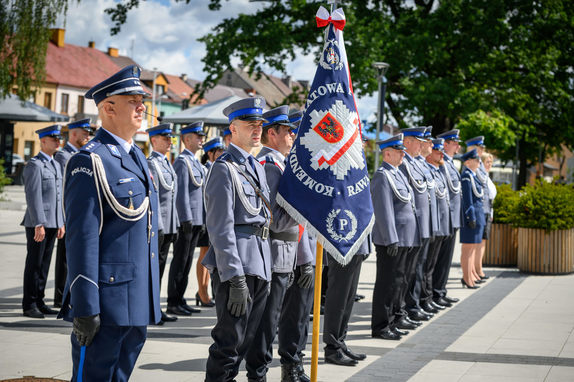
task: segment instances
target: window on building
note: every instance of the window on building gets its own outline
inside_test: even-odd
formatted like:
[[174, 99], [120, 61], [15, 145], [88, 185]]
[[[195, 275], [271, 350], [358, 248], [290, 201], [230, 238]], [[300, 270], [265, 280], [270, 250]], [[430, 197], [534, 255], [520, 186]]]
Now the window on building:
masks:
[[79, 94], [78, 99], [77, 113], [83, 114], [84, 112], [84, 96], [80, 95]]
[[61, 113], [66, 114], [68, 113], [69, 99], [69, 94], [65, 93], [62, 93], [61, 98]]
[[34, 155], [34, 141], [25, 141], [24, 148], [24, 160], [27, 161], [31, 159]]
[[46, 92], [44, 95], [44, 107], [51, 109], [52, 101], [52, 93], [50, 92]]

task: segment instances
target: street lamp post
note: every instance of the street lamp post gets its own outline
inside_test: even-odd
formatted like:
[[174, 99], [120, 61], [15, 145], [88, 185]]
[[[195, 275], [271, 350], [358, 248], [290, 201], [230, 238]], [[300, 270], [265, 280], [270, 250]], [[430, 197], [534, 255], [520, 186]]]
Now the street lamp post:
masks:
[[[385, 76], [390, 64], [383, 62], [376, 62], [372, 64], [378, 71], [379, 94], [378, 101], [377, 117], [376, 136], [376, 141], [380, 141], [380, 134], [381, 130], [384, 126], [385, 97], [387, 80]], [[380, 156], [378, 152], [375, 156], [375, 170], [379, 168], [379, 158]]]

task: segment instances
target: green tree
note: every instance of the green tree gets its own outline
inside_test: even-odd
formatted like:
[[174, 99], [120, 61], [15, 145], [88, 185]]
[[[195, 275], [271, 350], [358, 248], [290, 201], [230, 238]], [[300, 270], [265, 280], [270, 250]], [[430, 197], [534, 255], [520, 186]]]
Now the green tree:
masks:
[[43, 83], [45, 76], [45, 62], [47, 48], [51, 33], [50, 29], [60, 14], [66, 14], [68, 7], [69, 0], [9, 0], [0, 2], [0, 99], [4, 98], [14, 90], [21, 99], [27, 99], [34, 93], [34, 89]]
[[[542, 149], [543, 157], [559, 150], [562, 142], [572, 149], [574, 144], [574, 109], [570, 106], [574, 100], [574, 72], [571, 61], [574, 56], [574, 2], [567, 0], [526, 1], [508, 0], [357, 0], [341, 2], [347, 19], [345, 39], [355, 91], [360, 95], [370, 95], [377, 91], [377, 74], [372, 62], [385, 61], [390, 64], [386, 101], [395, 120], [404, 128], [408, 120], [416, 120], [425, 125], [432, 125], [436, 134], [452, 128], [462, 121], [477, 120], [479, 111], [504, 119], [517, 137], [488, 143], [496, 146], [507, 159], [515, 150], [515, 141], [519, 144], [520, 170], [520, 184], [525, 183], [528, 166], [538, 161]], [[242, 14], [224, 20], [200, 40], [206, 44], [207, 53], [203, 60], [206, 79], [198, 90], [205, 91], [216, 84], [225, 70], [231, 68], [231, 60], [236, 57], [255, 74], [268, 67], [285, 72], [286, 63], [295, 59], [300, 49], [303, 53], [317, 53], [322, 46], [323, 34], [316, 28], [314, 16], [319, 4], [301, 0], [271, 0], [263, 3], [260, 10], [251, 15]], [[467, 124], [466, 136], [477, 135], [484, 130], [475, 123]], [[220, 0], [211, 0], [209, 7], [215, 11], [223, 5]], [[128, 8], [115, 8], [125, 15]], [[129, 6], [140, 0], [129, 0]]]

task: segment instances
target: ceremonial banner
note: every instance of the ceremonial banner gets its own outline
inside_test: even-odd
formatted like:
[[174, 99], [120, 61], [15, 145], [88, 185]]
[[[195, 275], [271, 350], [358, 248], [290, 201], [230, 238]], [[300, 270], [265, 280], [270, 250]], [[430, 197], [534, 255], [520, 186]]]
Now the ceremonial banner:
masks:
[[359, 117], [357, 111], [345, 49], [342, 30], [345, 24], [345, 17], [342, 9], [336, 9], [330, 17], [326, 8], [320, 7], [316, 18], [318, 27], [327, 26], [324, 46], [295, 141], [287, 160], [286, 167], [278, 188], [277, 202], [301, 224], [306, 223], [308, 229], [315, 232], [320, 243], [337, 261], [344, 265], [348, 263], [370, 231], [374, 221], [367, 168], [363, 151]]

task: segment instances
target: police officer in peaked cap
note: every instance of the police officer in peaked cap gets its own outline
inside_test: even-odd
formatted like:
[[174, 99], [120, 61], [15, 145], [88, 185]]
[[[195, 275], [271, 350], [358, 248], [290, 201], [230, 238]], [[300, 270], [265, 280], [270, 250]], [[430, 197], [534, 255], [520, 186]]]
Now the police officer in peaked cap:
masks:
[[210, 169], [205, 191], [206, 221], [211, 243], [203, 263], [211, 272], [215, 294], [217, 322], [211, 333], [214, 343], [210, 346], [206, 369], [206, 381], [231, 381], [238, 375], [240, 363], [249, 348], [264, 311], [271, 277], [271, 254], [269, 242], [269, 228], [272, 221], [272, 213], [269, 198], [269, 189], [264, 168], [249, 152], [259, 145], [262, 131], [264, 100], [258, 97], [239, 100], [223, 110], [229, 121], [232, 138], [226, 153], [219, 157]]
[[[167, 260], [170, 244], [176, 241], [178, 234], [179, 221], [176, 206], [176, 198], [178, 190], [177, 185], [177, 178], [174, 169], [166, 155], [170, 150], [172, 142], [173, 132], [171, 123], [156, 125], [146, 130], [148, 134], [153, 150], [147, 159], [149, 167], [155, 187], [158, 192], [158, 206], [159, 210], [158, 223], [158, 234], [159, 272], [160, 287]], [[176, 321], [177, 317], [169, 316], [162, 311], [160, 324]]]
[[64, 203], [69, 229], [66, 236], [68, 275], [60, 317], [73, 322], [73, 332], [71, 336], [73, 368], [72, 380], [115, 381], [127, 381], [146, 339], [148, 325], [156, 323], [161, 319], [159, 300], [158, 233], [158, 211], [156, 190], [152, 181], [145, 156], [133, 140], [133, 136], [140, 127], [144, 117], [143, 97], [145, 93], [140, 81], [141, 69], [133, 65], [125, 68], [90, 89], [84, 97], [95, 100], [102, 125], [93, 139], [70, 158], [67, 166]]
[[44, 302], [46, 283], [55, 240], [62, 238], [65, 232], [62, 205], [62, 172], [60, 164], [52, 158], [60, 146], [60, 134], [61, 126], [55, 125], [37, 130], [40, 141], [40, 152], [26, 164], [23, 174], [27, 206], [22, 224], [26, 229], [27, 251], [24, 273], [24, 280], [22, 305], [24, 316], [32, 318], [44, 318], [44, 314], [57, 314], [57, 311], [50, 308]]
[[[80, 120], [68, 123], [68, 140], [62, 149], [56, 152], [54, 158], [60, 165], [63, 172], [70, 157], [76, 153], [83, 146], [89, 141], [90, 133], [93, 131], [90, 122], [90, 118]], [[67, 269], [65, 245], [65, 237], [58, 239], [55, 267], [55, 278], [54, 305], [61, 308], [62, 299], [66, 281]]]

